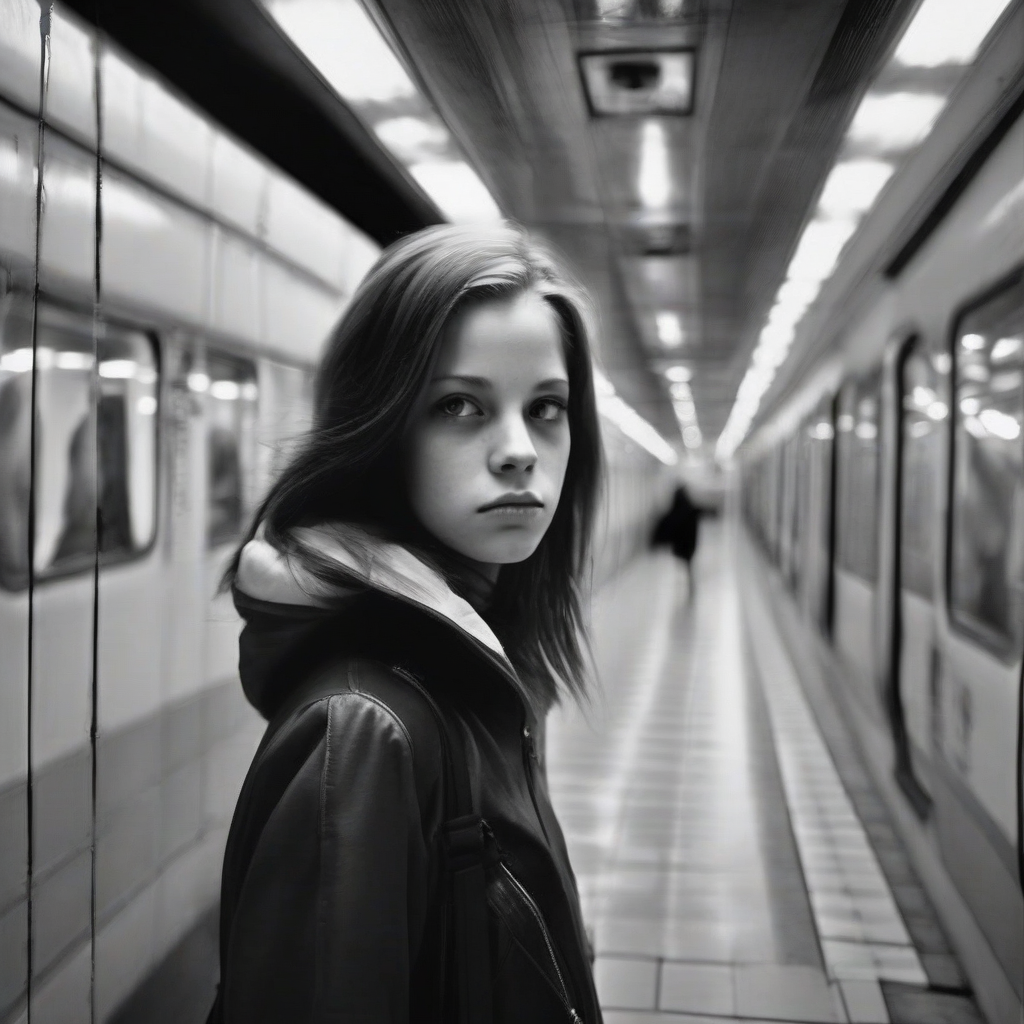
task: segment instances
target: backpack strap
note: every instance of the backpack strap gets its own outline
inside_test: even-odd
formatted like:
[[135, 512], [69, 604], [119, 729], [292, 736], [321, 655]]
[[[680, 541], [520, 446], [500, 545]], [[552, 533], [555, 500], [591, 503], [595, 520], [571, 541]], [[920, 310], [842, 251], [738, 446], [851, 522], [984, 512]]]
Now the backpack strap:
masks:
[[485, 868], [484, 819], [474, 810], [467, 754], [461, 730], [450, 722], [446, 714], [418, 679], [406, 669], [396, 666], [392, 669], [417, 690], [431, 709], [437, 722], [445, 766], [445, 820], [442, 827], [446, 867], [450, 883], [455, 943], [455, 969], [459, 1024], [492, 1024], [493, 1014]]

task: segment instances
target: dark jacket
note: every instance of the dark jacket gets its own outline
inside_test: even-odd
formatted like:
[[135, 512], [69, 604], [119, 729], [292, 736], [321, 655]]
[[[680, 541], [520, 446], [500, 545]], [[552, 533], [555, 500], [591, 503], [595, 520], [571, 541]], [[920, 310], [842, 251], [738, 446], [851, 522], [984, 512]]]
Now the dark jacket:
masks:
[[246, 545], [236, 582], [236, 605], [246, 621], [240, 644], [240, 669], [246, 697], [270, 722], [239, 796], [225, 854], [221, 912], [222, 1019], [229, 1024], [303, 1024], [307, 1022], [398, 1022], [451, 1020], [450, 925], [439, 828], [446, 815], [440, 735], [426, 692], [463, 735], [477, 807], [492, 831], [488, 890], [495, 1022], [572, 1022], [572, 1011], [587, 1024], [600, 1022], [575, 883], [563, 838], [549, 800], [533, 741], [538, 724], [528, 711], [520, 681], [485, 620], [411, 552], [337, 525], [303, 532], [303, 539], [351, 574], [357, 584], [345, 592], [329, 588], [260, 539]]

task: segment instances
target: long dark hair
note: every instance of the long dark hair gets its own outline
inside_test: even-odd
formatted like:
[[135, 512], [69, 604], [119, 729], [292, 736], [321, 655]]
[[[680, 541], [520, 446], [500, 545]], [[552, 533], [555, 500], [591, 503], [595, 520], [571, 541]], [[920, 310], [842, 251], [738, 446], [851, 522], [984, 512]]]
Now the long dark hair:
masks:
[[[328, 341], [317, 376], [313, 427], [256, 512], [247, 541], [262, 523], [265, 540], [296, 555], [318, 578], [334, 583], [337, 570], [289, 533], [294, 527], [332, 521], [356, 522], [427, 554], [444, 571], [445, 555], [414, 519], [405, 490], [400, 446], [411, 412], [438, 355], [445, 327], [466, 303], [509, 299], [531, 290], [551, 304], [560, 325], [569, 381], [570, 454], [559, 504], [549, 528], [535, 552], [523, 562], [502, 566], [487, 616], [538, 709], [557, 701], [561, 688], [580, 698], [586, 692], [580, 584], [587, 574], [591, 534], [602, 473], [602, 456], [592, 371], [586, 302], [552, 254], [517, 226], [492, 227], [435, 226], [406, 237], [386, 249], [365, 278]], [[238, 554], [225, 576], [225, 584], [233, 583]]]

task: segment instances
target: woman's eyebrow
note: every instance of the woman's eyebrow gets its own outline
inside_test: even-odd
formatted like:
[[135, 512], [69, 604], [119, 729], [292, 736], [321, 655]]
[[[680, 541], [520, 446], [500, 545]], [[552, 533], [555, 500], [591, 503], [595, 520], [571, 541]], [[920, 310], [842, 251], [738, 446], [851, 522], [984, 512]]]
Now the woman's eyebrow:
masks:
[[432, 379], [431, 383], [436, 383], [448, 381], [452, 381], [459, 382], [466, 385], [482, 388], [487, 388], [491, 387], [491, 382], [486, 379], [481, 377], [461, 375], [443, 375]]
[[547, 389], [548, 388], [563, 386], [567, 388], [569, 387], [569, 381], [565, 378], [560, 377], [558, 378], [551, 378], [541, 381], [535, 386], [535, 390]]

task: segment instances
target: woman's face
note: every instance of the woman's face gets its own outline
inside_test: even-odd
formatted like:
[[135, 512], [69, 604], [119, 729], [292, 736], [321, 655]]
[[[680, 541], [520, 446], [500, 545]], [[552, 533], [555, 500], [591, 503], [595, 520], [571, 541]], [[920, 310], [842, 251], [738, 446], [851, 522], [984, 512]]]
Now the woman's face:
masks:
[[439, 540], [462, 555], [489, 568], [524, 560], [535, 550], [551, 522], [559, 500], [570, 452], [570, 433], [567, 413], [569, 386], [559, 324], [551, 306], [533, 292], [526, 292], [512, 299], [472, 305], [459, 313], [447, 327], [435, 369], [414, 410], [406, 440], [406, 476], [412, 507], [420, 522]]

